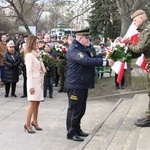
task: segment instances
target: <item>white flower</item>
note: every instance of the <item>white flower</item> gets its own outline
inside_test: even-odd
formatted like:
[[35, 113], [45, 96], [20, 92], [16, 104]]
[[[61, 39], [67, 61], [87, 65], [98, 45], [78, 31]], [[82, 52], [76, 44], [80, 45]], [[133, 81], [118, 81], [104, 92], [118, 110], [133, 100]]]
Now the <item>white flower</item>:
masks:
[[124, 47], [125, 51], [124, 49], [125, 55], [127, 53], [128, 49], [128, 47], [126, 46]]

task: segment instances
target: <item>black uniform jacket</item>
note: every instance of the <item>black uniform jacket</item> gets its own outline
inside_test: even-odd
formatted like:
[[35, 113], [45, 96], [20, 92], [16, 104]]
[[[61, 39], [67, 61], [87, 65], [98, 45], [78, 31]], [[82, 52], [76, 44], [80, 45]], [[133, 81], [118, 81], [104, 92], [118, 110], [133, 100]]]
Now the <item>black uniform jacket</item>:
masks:
[[91, 51], [87, 48], [85, 47], [75, 39], [70, 46], [66, 55], [67, 63], [67, 69], [66, 84], [66, 88], [69, 89], [82, 89], [93, 88], [94, 86], [94, 82], [95, 66], [102, 66], [103, 64], [103, 59], [101, 58], [96, 58], [96, 55]]

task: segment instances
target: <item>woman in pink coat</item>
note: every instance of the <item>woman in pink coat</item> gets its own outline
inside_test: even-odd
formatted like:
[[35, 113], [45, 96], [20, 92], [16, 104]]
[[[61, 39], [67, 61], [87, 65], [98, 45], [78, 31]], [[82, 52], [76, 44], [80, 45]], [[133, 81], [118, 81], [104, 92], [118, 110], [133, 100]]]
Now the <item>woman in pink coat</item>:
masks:
[[[43, 87], [44, 75], [46, 71], [43, 63], [40, 57], [40, 54], [38, 48], [38, 38], [35, 36], [29, 36], [26, 41], [25, 56], [25, 62], [27, 73], [27, 98], [30, 103], [27, 112], [26, 125], [25, 123], [24, 127], [26, 131], [27, 129], [28, 133], [35, 133], [34, 129], [33, 131], [31, 125], [35, 127], [36, 130], [41, 130], [43, 129], [39, 127], [38, 122], [38, 110], [40, 102], [44, 100], [43, 95]], [[32, 122], [31, 123], [32, 116], [33, 118]]]

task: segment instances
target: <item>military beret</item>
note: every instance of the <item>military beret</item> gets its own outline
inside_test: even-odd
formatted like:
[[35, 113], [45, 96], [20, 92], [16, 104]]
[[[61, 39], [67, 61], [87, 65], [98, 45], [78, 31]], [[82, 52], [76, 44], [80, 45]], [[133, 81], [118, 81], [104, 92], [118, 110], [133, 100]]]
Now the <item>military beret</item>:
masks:
[[75, 35], [78, 36], [85, 36], [87, 38], [91, 38], [89, 31], [89, 29], [83, 29], [81, 30], [75, 31]]
[[131, 16], [131, 19], [133, 19], [138, 16], [142, 14], [145, 14], [145, 11], [141, 10], [139, 10], [135, 11]]

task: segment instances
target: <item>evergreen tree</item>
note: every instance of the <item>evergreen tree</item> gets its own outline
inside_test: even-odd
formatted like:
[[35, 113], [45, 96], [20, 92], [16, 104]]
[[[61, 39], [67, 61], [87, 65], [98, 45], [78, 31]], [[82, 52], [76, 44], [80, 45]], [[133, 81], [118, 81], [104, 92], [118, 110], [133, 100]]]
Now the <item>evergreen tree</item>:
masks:
[[102, 34], [105, 39], [108, 37], [113, 38], [113, 39], [119, 36], [120, 34], [120, 17], [115, 0], [92, 0], [92, 8], [93, 8], [91, 12], [91, 16], [89, 18], [89, 23], [91, 31], [91, 35], [95, 37], [97, 37]]

